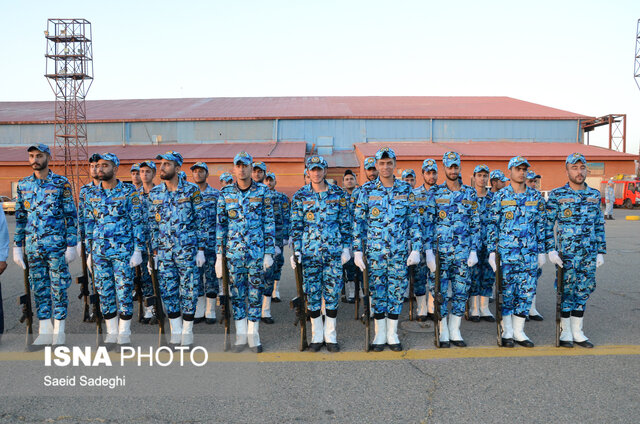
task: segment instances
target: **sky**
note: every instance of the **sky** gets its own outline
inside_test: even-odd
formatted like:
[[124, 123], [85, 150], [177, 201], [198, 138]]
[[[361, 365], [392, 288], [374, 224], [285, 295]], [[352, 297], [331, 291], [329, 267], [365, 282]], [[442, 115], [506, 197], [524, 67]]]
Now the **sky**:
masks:
[[[640, 1], [546, 1], [527, 2], [509, 1], [333, 1], [275, 0], [143, 1], [0, 1], [0, 49], [3, 59], [0, 68], [0, 101], [54, 100], [53, 93], [44, 76], [45, 31], [48, 18], [85, 18], [92, 23], [95, 79], [87, 100], [151, 98], [301, 96], [507, 96], [590, 116], [627, 113], [627, 152], [638, 154], [640, 142], [640, 91], [633, 77]], [[603, 126], [590, 136], [591, 144], [607, 146], [609, 132]]]

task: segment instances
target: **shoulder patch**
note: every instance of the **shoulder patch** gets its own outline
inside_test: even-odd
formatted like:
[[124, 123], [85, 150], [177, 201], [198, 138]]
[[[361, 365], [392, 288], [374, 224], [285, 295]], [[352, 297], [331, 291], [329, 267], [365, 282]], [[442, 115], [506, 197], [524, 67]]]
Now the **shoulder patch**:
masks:
[[501, 206], [516, 206], [517, 204], [518, 203], [514, 200], [504, 200], [501, 202]]

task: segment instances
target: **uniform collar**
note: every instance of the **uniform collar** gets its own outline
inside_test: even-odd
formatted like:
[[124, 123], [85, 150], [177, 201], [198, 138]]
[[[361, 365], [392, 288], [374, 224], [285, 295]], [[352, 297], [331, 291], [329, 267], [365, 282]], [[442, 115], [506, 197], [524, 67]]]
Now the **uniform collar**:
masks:
[[[50, 168], [45, 178], [39, 181], [45, 182], [49, 182], [52, 180], [53, 174], [53, 172]], [[39, 180], [35, 175], [35, 171], [31, 176], [34, 181]]]

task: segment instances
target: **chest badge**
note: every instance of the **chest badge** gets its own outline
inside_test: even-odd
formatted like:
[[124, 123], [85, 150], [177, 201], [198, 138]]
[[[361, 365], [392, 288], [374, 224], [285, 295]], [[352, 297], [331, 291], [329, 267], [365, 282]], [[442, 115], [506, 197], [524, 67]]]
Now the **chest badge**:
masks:
[[422, 207], [419, 208], [419, 213], [422, 215], [424, 212], [424, 208]]
[[565, 209], [563, 214], [564, 216], [564, 217], [568, 218], [572, 216], [572, 210], [570, 209]]
[[446, 211], [442, 210], [440, 210], [438, 215], [440, 219], [444, 219], [448, 216], [447, 215]]
[[96, 218], [98, 217], [99, 213], [99, 212], [97, 208], [94, 208], [93, 213]]
[[233, 209], [231, 210], [229, 210], [228, 214], [229, 218], [235, 219], [237, 216], [237, 211]]
[[380, 214], [380, 210], [378, 208], [374, 207], [371, 211], [371, 215], [374, 217], [378, 217]]
[[31, 206], [29, 201], [24, 201], [24, 205], [25, 209], [30, 209], [30, 205]]
[[509, 220], [512, 220], [514, 217], [514, 215], [512, 211], [507, 211], [505, 214], [505, 218]]
[[312, 221], [314, 220], [314, 216], [313, 212], [308, 212], [307, 211], [306, 218], [308, 221]]
[[155, 220], [158, 222], [160, 222], [162, 218], [160, 214], [158, 213], [156, 213], [155, 216]]

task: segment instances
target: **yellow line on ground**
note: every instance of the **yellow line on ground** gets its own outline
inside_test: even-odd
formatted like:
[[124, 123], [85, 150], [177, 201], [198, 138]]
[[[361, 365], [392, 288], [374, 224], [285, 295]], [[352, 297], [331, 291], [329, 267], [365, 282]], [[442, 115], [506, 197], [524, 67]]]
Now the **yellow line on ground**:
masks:
[[[640, 355], [640, 345], [606, 345], [588, 349], [577, 347], [571, 348], [557, 348], [553, 346], [543, 346], [532, 348], [510, 348], [488, 347], [410, 350], [399, 352], [385, 351], [377, 353], [372, 352], [356, 351], [334, 353], [320, 352], [316, 353], [308, 352], [265, 352], [261, 354], [247, 353], [208, 352], [208, 362], [253, 362], [262, 363], [285, 362], [326, 362], [375, 361], [465, 359], [472, 358], [502, 358], [587, 356]], [[44, 361], [44, 352], [0, 352], [0, 361]], [[196, 362], [202, 362], [204, 353], [195, 351], [194, 358]], [[161, 351], [158, 357], [164, 362], [169, 357], [167, 353]], [[119, 354], [111, 352], [110, 357], [114, 360], [119, 360]], [[174, 362], [179, 361], [179, 354], [177, 351], [174, 355]], [[188, 362], [189, 354], [185, 352], [185, 358]], [[148, 359], [143, 359], [142, 364], [148, 363]], [[136, 358], [125, 360], [132, 363]]]

